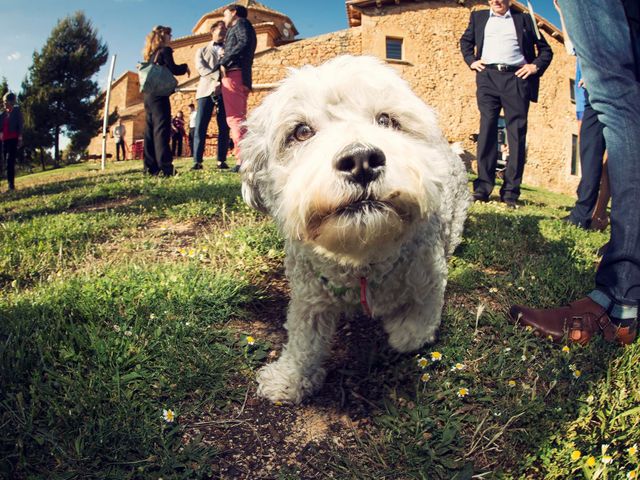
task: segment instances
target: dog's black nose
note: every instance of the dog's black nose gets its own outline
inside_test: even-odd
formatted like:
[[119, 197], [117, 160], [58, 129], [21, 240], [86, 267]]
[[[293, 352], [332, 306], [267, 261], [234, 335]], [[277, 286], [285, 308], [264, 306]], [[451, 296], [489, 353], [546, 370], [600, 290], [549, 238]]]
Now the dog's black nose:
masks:
[[336, 156], [334, 163], [335, 169], [345, 174], [347, 179], [360, 184], [365, 185], [377, 179], [384, 169], [386, 162], [386, 158], [382, 150], [376, 147], [359, 143], [355, 143], [347, 146]]

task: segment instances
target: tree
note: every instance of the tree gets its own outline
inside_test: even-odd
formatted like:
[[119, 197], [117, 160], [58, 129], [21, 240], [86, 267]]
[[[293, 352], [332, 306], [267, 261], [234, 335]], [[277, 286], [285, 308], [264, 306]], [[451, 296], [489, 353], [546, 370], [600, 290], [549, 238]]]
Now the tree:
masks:
[[8, 82], [7, 80], [3, 75], [2, 80], [0, 83], [0, 100], [9, 90]]
[[54, 165], [59, 166], [60, 160], [59, 139], [63, 130], [76, 144], [77, 148], [88, 145], [88, 141], [98, 132], [101, 124], [99, 115], [103, 102], [103, 97], [99, 96], [99, 86], [92, 78], [106, 62], [108, 57], [108, 50], [83, 12], [78, 12], [59, 21], [52, 31], [41, 51], [33, 53], [33, 62], [23, 86], [22, 98], [24, 103], [25, 116], [29, 118], [34, 140], [46, 142], [50, 135], [54, 152]]

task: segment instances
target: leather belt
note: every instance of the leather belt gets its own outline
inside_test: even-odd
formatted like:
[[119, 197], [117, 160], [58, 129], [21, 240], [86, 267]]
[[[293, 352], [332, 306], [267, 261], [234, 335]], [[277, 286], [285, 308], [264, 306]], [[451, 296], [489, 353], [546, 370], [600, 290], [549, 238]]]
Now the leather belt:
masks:
[[490, 69], [495, 70], [502, 72], [515, 72], [521, 68], [521, 66], [515, 65], [502, 64], [498, 63], [499, 64], [486, 64], [484, 65], [485, 67]]

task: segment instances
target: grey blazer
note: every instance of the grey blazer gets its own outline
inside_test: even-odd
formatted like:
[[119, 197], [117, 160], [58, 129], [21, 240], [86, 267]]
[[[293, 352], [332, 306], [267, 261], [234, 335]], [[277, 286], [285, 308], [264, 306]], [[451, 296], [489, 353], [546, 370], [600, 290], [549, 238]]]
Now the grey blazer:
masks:
[[207, 97], [214, 94], [218, 95], [220, 92], [220, 73], [219, 69], [213, 70], [219, 59], [213, 42], [211, 42], [198, 50], [195, 57], [195, 62], [196, 68], [200, 76], [196, 94], [196, 99]]

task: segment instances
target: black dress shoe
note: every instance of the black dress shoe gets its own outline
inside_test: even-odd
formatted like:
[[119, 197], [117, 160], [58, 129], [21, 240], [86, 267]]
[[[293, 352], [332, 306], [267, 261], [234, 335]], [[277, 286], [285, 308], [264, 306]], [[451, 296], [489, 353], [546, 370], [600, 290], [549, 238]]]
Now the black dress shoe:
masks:
[[227, 169], [230, 167], [224, 162], [218, 162], [218, 169], [224, 170], [222, 169]]
[[191, 170], [202, 170], [203, 168], [202, 164], [200, 163], [195, 163], [191, 168]]
[[478, 202], [485, 203], [489, 201], [489, 197], [485, 195], [477, 193], [475, 193], [474, 192], [473, 197], [474, 202]]
[[240, 165], [237, 164], [233, 167], [232, 172], [237, 173], [238, 173], [240, 169]]

